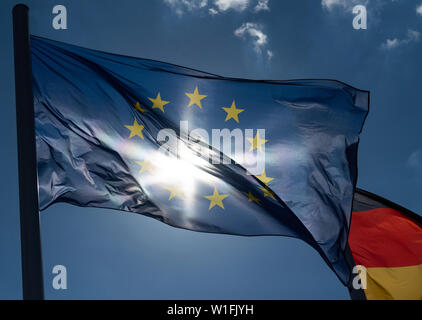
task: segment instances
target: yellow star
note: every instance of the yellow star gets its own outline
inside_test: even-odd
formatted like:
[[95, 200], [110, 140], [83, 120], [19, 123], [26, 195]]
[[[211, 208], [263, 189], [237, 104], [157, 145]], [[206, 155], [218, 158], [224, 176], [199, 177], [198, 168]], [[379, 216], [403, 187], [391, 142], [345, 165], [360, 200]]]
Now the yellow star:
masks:
[[269, 141], [267, 140], [261, 139], [259, 135], [259, 133], [258, 131], [255, 137], [256, 138], [247, 138], [248, 140], [251, 144], [250, 150], [248, 151], [252, 151], [255, 149], [259, 150], [261, 152], [263, 151], [262, 146], [264, 144]]
[[129, 138], [133, 138], [134, 136], [138, 136], [143, 139], [144, 139], [144, 137], [142, 131], [144, 128], [144, 126], [143, 125], [139, 125], [135, 117], [134, 122], [133, 126], [127, 125], [124, 126], [129, 129], [131, 132]]
[[218, 188], [214, 188], [214, 192], [213, 195], [203, 197], [209, 200], [210, 200], [210, 204], [209, 209], [210, 210], [215, 206], [217, 205], [223, 209], [225, 209], [223, 204], [223, 200], [228, 197], [228, 195], [220, 194], [219, 193], [217, 189]]
[[139, 173], [142, 173], [146, 171], [152, 172], [154, 167], [152, 163], [153, 162], [147, 161], [136, 161], [137, 164], [141, 166]]
[[258, 204], [260, 204], [260, 199], [256, 198], [252, 193], [253, 192], [247, 192], [249, 193], [244, 193], [248, 196], [249, 202], [254, 202]]
[[160, 93], [158, 93], [157, 97], [155, 99], [151, 98], [148, 98], [153, 104], [152, 108], [155, 109], [155, 108], [160, 109], [164, 114], [164, 106], [169, 103], [169, 101], [165, 101], [161, 99]]
[[195, 93], [185, 93], [190, 99], [190, 101], [188, 107], [190, 107], [195, 104], [200, 108], [202, 109], [202, 107], [201, 100], [208, 96], [207, 95], [203, 95], [199, 94], [198, 89], [198, 88], [196, 85], [194, 92]]
[[141, 107], [140, 103], [138, 101], [135, 105], [135, 109], [136, 109], [142, 113], [148, 112], [147, 111], [147, 110]]
[[177, 186], [175, 185], [171, 187], [163, 187], [167, 190], [171, 192], [170, 193], [169, 200], [171, 200], [176, 197], [179, 197], [180, 199], [184, 199], [184, 196], [183, 191]]
[[263, 191], [264, 192], [264, 196], [266, 197], [270, 197], [274, 200], [276, 200], [273, 192], [267, 188], [260, 187], [259, 189]]
[[270, 182], [275, 179], [271, 177], [269, 177], [266, 175], [266, 171], [264, 170], [261, 176], [257, 176], [257, 178], [263, 182], [267, 187], [269, 183]]
[[233, 119], [238, 123], [239, 123], [239, 119], [238, 116], [242, 111], [243, 113], [244, 109], [237, 109], [235, 103], [234, 99], [233, 102], [230, 108], [226, 108], [224, 107], [222, 108], [227, 114], [225, 121], [227, 122], [228, 120]]

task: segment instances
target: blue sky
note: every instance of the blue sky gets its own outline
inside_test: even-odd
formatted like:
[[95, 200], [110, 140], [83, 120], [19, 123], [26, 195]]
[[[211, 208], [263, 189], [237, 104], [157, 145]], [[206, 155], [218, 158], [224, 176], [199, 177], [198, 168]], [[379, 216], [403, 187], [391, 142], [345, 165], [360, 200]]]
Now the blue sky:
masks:
[[[261, 79], [331, 78], [371, 91], [371, 110], [362, 135], [359, 154], [359, 186], [421, 213], [422, 167], [422, 105], [420, 97], [422, 90], [422, 0], [304, 0], [300, 1], [214, 0], [190, 0], [118, 1], [102, 0], [80, 1], [44, 1], [22, 1], [30, 7], [30, 26], [33, 34], [104, 51], [165, 61], [227, 76]], [[249, 238], [204, 234], [175, 229], [154, 220], [138, 215], [98, 209], [80, 208], [59, 204], [41, 213], [46, 298], [55, 299], [81, 298], [252, 299], [348, 299], [347, 291], [314, 250], [299, 240], [277, 237]], [[5, 0], [0, 3], [1, 64], [0, 87], [0, 136], [2, 148], [1, 164], [2, 168], [0, 231], [0, 298], [21, 298], [20, 253], [14, 84], [11, 10], [16, 1]], [[64, 264], [68, 271], [68, 291], [56, 291], [51, 287], [53, 265]], [[68, 11], [68, 30], [52, 29], [52, 7], [57, 4], [65, 5]], [[368, 10], [368, 30], [354, 30], [352, 9], [355, 4], [365, 4]]]

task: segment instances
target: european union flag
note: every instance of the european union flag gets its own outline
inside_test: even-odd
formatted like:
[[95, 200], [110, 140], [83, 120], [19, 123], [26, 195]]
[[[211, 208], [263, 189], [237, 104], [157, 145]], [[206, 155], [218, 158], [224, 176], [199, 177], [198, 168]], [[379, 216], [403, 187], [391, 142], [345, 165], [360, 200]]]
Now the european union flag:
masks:
[[325, 80], [263, 81], [227, 78], [166, 63], [106, 53], [32, 36], [31, 41], [34, 86], [36, 135], [40, 205], [42, 210], [54, 203], [65, 202], [80, 206], [117, 209], [147, 215], [173, 226], [197, 231], [249, 236], [264, 235], [279, 235], [300, 238], [316, 249], [344, 283], [349, 280], [350, 269], [344, 256], [348, 235], [354, 189], [357, 177], [357, 152], [360, 132], [368, 112], [369, 93], [337, 81]]

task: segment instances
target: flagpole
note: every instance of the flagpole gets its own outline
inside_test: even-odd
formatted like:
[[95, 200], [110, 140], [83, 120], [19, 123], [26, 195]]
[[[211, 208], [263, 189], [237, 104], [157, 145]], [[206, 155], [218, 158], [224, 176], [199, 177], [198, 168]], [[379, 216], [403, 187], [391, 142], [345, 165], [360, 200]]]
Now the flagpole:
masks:
[[28, 6], [19, 4], [13, 7], [13, 31], [15, 74], [16, 111], [17, 131], [19, 184], [20, 216], [21, 254], [23, 300], [44, 300], [42, 261], [40, 227], [38, 193], [34, 114], [31, 58], [30, 47]]

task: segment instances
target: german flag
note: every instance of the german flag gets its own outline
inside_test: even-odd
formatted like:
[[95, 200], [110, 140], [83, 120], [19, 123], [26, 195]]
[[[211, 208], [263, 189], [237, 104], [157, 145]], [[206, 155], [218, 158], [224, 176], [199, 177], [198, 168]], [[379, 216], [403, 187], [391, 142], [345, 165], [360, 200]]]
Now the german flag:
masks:
[[[364, 287], [364, 297], [369, 300], [422, 300], [422, 217], [392, 202], [371, 193], [357, 189], [354, 198], [352, 219], [349, 237], [349, 244], [355, 265], [363, 266], [366, 271], [366, 290]], [[364, 277], [360, 272], [362, 284], [364, 284]], [[351, 292], [352, 299], [355, 297]]]

